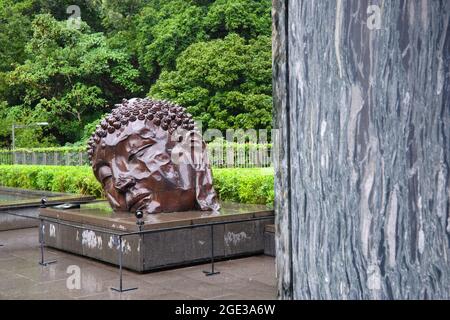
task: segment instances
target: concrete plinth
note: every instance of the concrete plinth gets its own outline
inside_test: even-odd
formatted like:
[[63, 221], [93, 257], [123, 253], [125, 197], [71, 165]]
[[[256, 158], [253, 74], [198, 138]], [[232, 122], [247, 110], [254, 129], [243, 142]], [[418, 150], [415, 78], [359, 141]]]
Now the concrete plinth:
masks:
[[[182, 266], [209, 261], [211, 257], [211, 227], [214, 234], [214, 259], [226, 259], [234, 257], [264, 253], [264, 234], [265, 226], [273, 223], [273, 211], [264, 206], [223, 203], [220, 213], [193, 211], [170, 213], [161, 213], [144, 217], [145, 221], [142, 234], [124, 235], [127, 233], [139, 231], [134, 215], [127, 213], [114, 213], [105, 202], [82, 205], [80, 209], [60, 210], [52, 208], [41, 209], [40, 217], [44, 220], [44, 239], [47, 246], [117, 265], [119, 258], [119, 235], [122, 234], [122, 240], [123, 266], [134, 271], [142, 272], [171, 267]], [[206, 224], [221, 223], [211, 226]]]
[[264, 235], [264, 239], [265, 243], [264, 248], [264, 254], [270, 256], [274, 257], [276, 256], [275, 247], [275, 225], [271, 224], [270, 225], [266, 225]]
[[57, 205], [70, 202], [71, 203], [86, 203], [96, 199], [92, 196], [85, 196], [70, 194], [31, 190], [4, 187], [0, 187], [0, 231], [36, 227], [39, 225], [39, 221], [35, 219], [25, 218], [19, 217], [14, 215], [22, 215], [37, 218], [39, 215], [39, 208], [41, 204], [41, 199], [46, 197], [48, 205]]

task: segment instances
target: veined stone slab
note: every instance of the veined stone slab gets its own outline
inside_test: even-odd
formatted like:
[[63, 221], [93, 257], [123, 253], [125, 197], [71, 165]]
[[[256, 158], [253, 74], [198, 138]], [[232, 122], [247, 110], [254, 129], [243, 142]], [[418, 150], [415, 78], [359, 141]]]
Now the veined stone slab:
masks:
[[450, 293], [450, 60], [450, 1], [415, 0], [401, 1], [361, 0], [273, 0], [273, 75], [275, 126], [279, 134], [275, 144], [279, 152], [275, 158], [275, 193], [277, 268], [279, 296], [285, 299], [450, 299]]

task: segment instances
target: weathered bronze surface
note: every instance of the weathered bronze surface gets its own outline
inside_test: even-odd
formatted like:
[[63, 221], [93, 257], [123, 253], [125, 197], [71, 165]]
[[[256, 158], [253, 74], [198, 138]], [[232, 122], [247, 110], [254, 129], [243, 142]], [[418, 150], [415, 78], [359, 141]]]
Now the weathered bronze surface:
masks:
[[187, 113], [184, 108], [168, 102], [136, 98], [122, 101], [99, 125], [89, 141], [88, 152], [96, 178], [101, 182], [109, 202], [115, 211], [134, 212], [141, 209], [144, 213], [173, 212], [191, 210], [195, 209], [216, 211], [220, 209], [212, 183], [212, 175], [206, 151], [206, 145], [198, 132], [191, 115]]

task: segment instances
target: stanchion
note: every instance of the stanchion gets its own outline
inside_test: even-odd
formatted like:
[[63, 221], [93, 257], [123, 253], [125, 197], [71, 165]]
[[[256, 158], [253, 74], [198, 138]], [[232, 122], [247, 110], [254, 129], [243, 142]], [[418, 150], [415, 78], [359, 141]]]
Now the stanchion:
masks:
[[44, 256], [44, 226], [43, 219], [40, 219], [40, 224], [39, 231], [40, 229], [39, 237], [40, 243], [41, 261], [38, 263], [42, 266], [46, 266], [57, 262], [56, 260], [45, 261]]
[[220, 272], [216, 271], [215, 272], [214, 257], [214, 225], [211, 225], [210, 233], [211, 237], [211, 271], [203, 271], [203, 274], [204, 272], [206, 276], [210, 276], [220, 274]]
[[123, 267], [122, 265], [123, 255], [122, 240], [122, 236], [119, 235], [119, 274], [120, 278], [119, 281], [119, 288], [116, 288], [112, 287], [111, 290], [122, 293], [123, 292], [130, 291], [138, 289], [137, 287], [131, 288], [123, 289], [123, 278], [122, 271]]

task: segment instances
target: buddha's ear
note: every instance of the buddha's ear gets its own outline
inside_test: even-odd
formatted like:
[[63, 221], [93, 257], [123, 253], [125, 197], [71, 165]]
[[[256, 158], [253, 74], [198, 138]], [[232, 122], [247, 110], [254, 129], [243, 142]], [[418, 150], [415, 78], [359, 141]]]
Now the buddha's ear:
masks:
[[202, 145], [201, 152], [196, 155], [199, 162], [194, 165], [195, 171], [196, 169], [195, 175], [196, 198], [197, 204], [200, 210], [205, 211], [211, 210], [214, 211], [218, 211], [220, 207], [217, 197], [217, 195], [213, 187], [213, 182], [212, 171], [210, 167], [206, 146], [205, 142], [202, 140]]

